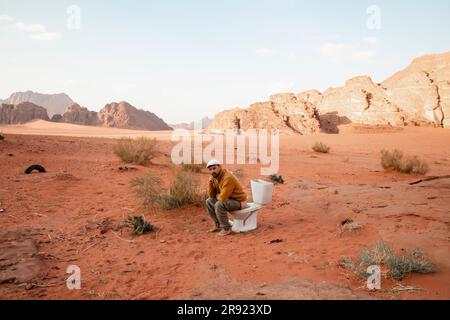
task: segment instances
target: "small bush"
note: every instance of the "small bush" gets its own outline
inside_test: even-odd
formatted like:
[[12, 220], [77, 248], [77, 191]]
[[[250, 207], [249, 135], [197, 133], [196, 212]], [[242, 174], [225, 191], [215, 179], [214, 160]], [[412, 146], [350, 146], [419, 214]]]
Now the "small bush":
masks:
[[116, 145], [114, 149], [114, 153], [122, 160], [126, 163], [133, 163], [141, 165], [145, 165], [149, 163], [153, 158], [157, 156], [158, 152], [158, 143], [156, 139], [150, 139], [146, 137], [139, 137], [135, 139], [129, 138], [124, 138], [119, 140]]
[[201, 164], [193, 164], [195, 163], [187, 164], [183, 163], [181, 164], [183, 171], [196, 173], [200, 173], [206, 166], [206, 163], [204, 162]]
[[161, 195], [161, 191], [159, 188], [160, 182], [160, 178], [156, 177], [151, 174], [148, 174], [143, 177], [133, 179], [132, 182], [136, 196], [143, 201], [143, 207], [148, 210], [153, 209], [158, 205], [158, 202]]
[[399, 172], [410, 174], [426, 174], [429, 169], [429, 165], [424, 161], [415, 156], [408, 158], [404, 158], [403, 153], [398, 150], [389, 151], [385, 150], [381, 150], [381, 164], [384, 170], [393, 170]]
[[407, 273], [414, 273], [425, 274], [437, 272], [437, 268], [431, 263], [429, 259], [424, 256], [420, 249], [414, 250], [407, 250], [407, 256], [393, 256], [388, 259], [387, 263], [389, 267], [389, 275], [393, 278], [397, 280], [401, 280], [405, 277]]
[[171, 185], [167, 194], [162, 195], [159, 202], [162, 208], [168, 210], [176, 208], [180, 208], [184, 206], [198, 203], [199, 199], [199, 195], [198, 191], [199, 181], [190, 174], [185, 172], [179, 172], [176, 176], [174, 181], [172, 181]]
[[409, 273], [417, 273], [424, 274], [437, 272], [437, 269], [427, 257], [426, 258], [420, 249], [411, 250], [407, 249], [405, 255], [396, 255], [394, 250], [386, 243], [382, 241], [377, 241], [372, 248], [367, 248], [363, 249], [356, 264], [349, 258], [345, 258], [340, 262], [340, 266], [347, 269], [353, 269], [358, 277], [366, 279], [368, 275], [366, 271], [369, 266], [376, 265], [381, 266], [383, 265], [389, 267], [385, 277], [401, 280]]
[[394, 256], [394, 250], [386, 243], [382, 241], [377, 241], [372, 248], [364, 248], [361, 253], [359, 258], [362, 263], [367, 266], [376, 265], [381, 265], [386, 263], [390, 257]]
[[5, 140], [5, 138], [3, 134], [1, 132], [0, 135], [0, 141], [3, 140]]
[[232, 170], [232, 174], [236, 177], [241, 180], [245, 178], [246, 174], [245, 175], [245, 171], [242, 167], [238, 167], [240, 168], [236, 168], [233, 172]]
[[275, 184], [284, 184], [284, 180], [281, 175], [280, 177], [279, 175], [273, 174], [268, 177], [269, 180]]
[[316, 142], [318, 143], [315, 143], [313, 147], [312, 146], [313, 151], [320, 153], [329, 153], [330, 149], [330, 147], [325, 144], [321, 142]]
[[131, 227], [132, 231], [132, 234], [136, 235], [140, 235], [153, 231], [154, 227], [148, 222], [147, 222], [143, 216], [129, 216], [126, 222], [127, 225]]
[[199, 191], [199, 182], [192, 174], [185, 172], [179, 172], [171, 184], [167, 193], [160, 189], [160, 179], [150, 174], [142, 178], [137, 178], [132, 181], [132, 183], [135, 188], [135, 193], [138, 198], [142, 199], [144, 208], [149, 209], [153, 209], [158, 206], [165, 210], [169, 210], [183, 207], [187, 205], [195, 205], [200, 207], [204, 207], [204, 203], [207, 198], [206, 194]]

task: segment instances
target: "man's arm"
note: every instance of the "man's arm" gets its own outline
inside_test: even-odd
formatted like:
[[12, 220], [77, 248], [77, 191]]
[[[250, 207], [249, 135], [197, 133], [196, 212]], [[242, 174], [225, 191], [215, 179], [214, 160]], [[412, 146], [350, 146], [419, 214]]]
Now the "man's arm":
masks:
[[217, 200], [222, 201], [227, 201], [232, 193], [233, 193], [235, 186], [234, 182], [233, 180], [229, 178], [230, 179], [225, 180], [220, 192], [217, 196]]
[[214, 186], [214, 182], [213, 178], [210, 178], [209, 183], [208, 181], [208, 185], [207, 192], [209, 197], [214, 198], [216, 197], [217, 193], [217, 191]]

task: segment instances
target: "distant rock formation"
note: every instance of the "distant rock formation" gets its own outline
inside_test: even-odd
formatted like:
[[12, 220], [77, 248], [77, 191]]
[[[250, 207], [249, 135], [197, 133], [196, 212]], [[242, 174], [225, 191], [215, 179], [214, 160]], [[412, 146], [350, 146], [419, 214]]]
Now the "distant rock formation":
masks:
[[74, 103], [70, 97], [64, 93], [56, 94], [43, 94], [31, 91], [24, 92], [17, 92], [12, 94], [9, 98], [4, 100], [0, 102], [8, 104], [12, 104], [17, 105], [23, 102], [30, 102], [36, 105], [43, 107], [47, 110], [47, 114], [51, 117], [55, 114], [63, 114], [67, 107], [68, 107]]
[[90, 125], [94, 126], [99, 124], [99, 120], [97, 112], [93, 111], [89, 111], [87, 108], [83, 107], [76, 103], [70, 105], [64, 113], [61, 118], [58, 122], [62, 122], [75, 124], [86, 125]]
[[164, 121], [153, 113], [136, 108], [126, 102], [123, 101], [119, 103], [114, 102], [106, 105], [98, 114], [99, 122], [101, 126], [141, 130], [173, 130]]
[[268, 102], [256, 103], [245, 109], [233, 109], [218, 113], [208, 129], [215, 130], [233, 129], [240, 126], [244, 130], [250, 128], [261, 128], [266, 129], [277, 128], [283, 131], [288, 131], [306, 134], [317, 132], [319, 126], [324, 132], [338, 133], [338, 125], [352, 123], [371, 125], [390, 125], [394, 126], [417, 125], [427, 125], [445, 127], [450, 127], [450, 52], [442, 54], [428, 55], [415, 59], [407, 68], [395, 74], [380, 84], [376, 84], [367, 76], [356, 77], [347, 81], [344, 87], [331, 88], [322, 93], [316, 90], [312, 90], [297, 94], [289, 93], [273, 95]]
[[29, 102], [24, 102], [15, 105], [11, 104], [0, 104], [0, 124], [22, 124], [30, 121], [36, 119], [40, 119], [44, 120], [49, 121], [49, 118], [46, 109]]
[[180, 129], [193, 130], [196, 124], [200, 124], [202, 129], [206, 129], [210, 125], [213, 120], [208, 117], [205, 117], [200, 120], [201, 121], [195, 122], [195, 121], [188, 123], [173, 124], [168, 126], [174, 129]]
[[270, 101], [264, 102], [260, 102], [253, 104], [247, 109], [240, 109], [238, 108], [224, 111], [218, 114], [210, 125], [208, 129], [215, 131], [227, 129], [239, 129], [243, 130], [264, 128], [262, 129], [277, 129], [281, 132], [293, 132], [303, 134], [311, 134], [317, 132], [320, 127], [319, 119], [316, 108], [310, 102], [299, 101], [294, 94], [286, 93], [288, 94], [278, 94], [270, 97]]

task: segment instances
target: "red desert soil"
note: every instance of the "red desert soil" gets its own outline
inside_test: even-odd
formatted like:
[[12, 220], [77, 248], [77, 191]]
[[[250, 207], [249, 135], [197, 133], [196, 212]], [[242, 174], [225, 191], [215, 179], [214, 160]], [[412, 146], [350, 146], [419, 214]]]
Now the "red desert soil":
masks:
[[[349, 299], [371, 298], [394, 299], [450, 299], [450, 179], [435, 180], [415, 185], [408, 184], [423, 177], [383, 171], [380, 166], [380, 150], [398, 148], [409, 154], [425, 158], [432, 168], [427, 176], [450, 175], [450, 130], [429, 128], [373, 129], [345, 127], [341, 135], [281, 136], [280, 172], [286, 183], [275, 187], [273, 202], [261, 211], [256, 231], [222, 238], [204, 233], [211, 225], [204, 210], [194, 207], [151, 214], [146, 213], [146, 218], [161, 231], [138, 237], [130, 236], [125, 228], [117, 232], [107, 227], [121, 222], [129, 215], [144, 214], [133, 192], [130, 180], [150, 172], [161, 177], [167, 185], [177, 169], [170, 160], [170, 133], [155, 133], [161, 141], [163, 154], [147, 167], [137, 166], [137, 170], [123, 172], [117, 169], [123, 164], [113, 153], [114, 140], [103, 136], [119, 136], [132, 131], [99, 131], [71, 133], [79, 137], [69, 137], [70, 132], [52, 132], [53, 136], [44, 136], [45, 130], [33, 129], [32, 135], [16, 135], [18, 126], [0, 128], [7, 140], [0, 141], [0, 208], [5, 209], [0, 214], [0, 299], [230, 299], [234, 298], [275, 299]], [[427, 275], [409, 274], [400, 284], [420, 288], [421, 292], [389, 293], [398, 282], [382, 278], [382, 291], [370, 293], [353, 273], [338, 266], [339, 260], [347, 256], [356, 257], [362, 248], [382, 239], [397, 249], [420, 247], [439, 268], [439, 273]], [[66, 286], [66, 269], [70, 264], [81, 267], [82, 290], [68, 290]], [[363, 226], [358, 232], [339, 234], [338, 226], [344, 219], [351, 219]], [[245, 187], [250, 194], [249, 179], [260, 177], [258, 166], [245, 165]], [[322, 141], [332, 147], [330, 154], [316, 154], [310, 148], [315, 141]], [[42, 164], [48, 173], [25, 175], [23, 170], [32, 164]], [[202, 173], [198, 175], [205, 184], [209, 175]], [[270, 244], [276, 238], [283, 242]]]

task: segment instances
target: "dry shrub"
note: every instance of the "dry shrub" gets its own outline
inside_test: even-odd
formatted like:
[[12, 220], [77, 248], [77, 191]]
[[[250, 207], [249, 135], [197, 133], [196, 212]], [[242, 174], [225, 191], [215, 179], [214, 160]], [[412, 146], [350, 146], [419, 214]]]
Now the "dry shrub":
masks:
[[325, 144], [321, 142], [317, 142], [313, 145], [312, 150], [319, 153], [329, 153], [330, 149], [330, 147]]
[[206, 163], [204, 162], [201, 164], [196, 164], [192, 162], [193, 163], [187, 164], [183, 163], [181, 164], [182, 168], [182, 170], [188, 172], [199, 173], [206, 167]]
[[158, 143], [156, 139], [152, 139], [145, 137], [139, 137], [134, 139], [130, 138], [123, 138], [119, 140], [114, 148], [114, 153], [122, 160], [126, 163], [133, 163], [141, 165], [145, 165], [151, 162], [151, 160], [158, 155]]
[[126, 221], [126, 223], [132, 230], [132, 234], [137, 235], [142, 235], [146, 233], [150, 232], [154, 230], [154, 227], [147, 221], [146, 220], [144, 216], [129, 216]]
[[433, 264], [423, 253], [420, 249], [407, 249], [405, 255], [396, 255], [395, 252], [390, 245], [382, 241], [377, 241], [372, 248], [364, 248], [361, 253], [357, 262], [353, 263], [352, 258], [347, 257], [340, 261], [340, 266], [349, 269], [353, 269], [358, 276], [365, 279], [369, 276], [366, 271], [369, 266], [377, 265], [380, 266], [387, 266], [388, 270], [385, 277], [401, 280], [409, 273], [417, 273], [424, 274], [437, 272], [437, 268]]
[[386, 170], [393, 170], [399, 172], [410, 174], [426, 174], [429, 169], [429, 165], [425, 161], [421, 160], [416, 156], [414, 156], [407, 158], [404, 157], [402, 152], [396, 149], [392, 151], [382, 150], [381, 153], [381, 163], [382, 167]]
[[284, 184], [285, 181], [284, 181], [283, 177], [275, 174], [268, 176], [269, 181], [273, 182], [275, 185], [278, 184]]
[[233, 171], [232, 172], [233, 175], [237, 178], [241, 180], [245, 178], [246, 175], [245, 170], [244, 168], [240, 167], [237, 168]]
[[194, 177], [191, 173], [185, 172], [179, 172], [171, 183], [168, 191], [165, 191], [160, 188], [160, 179], [150, 174], [148, 174], [142, 178], [135, 178], [132, 182], [135, 188], [135, 193], [138, 198], [142, 199], [144, 208], [149, 209], [153, 209], [159, 206], [165, 210], [170, 210], [176, 208], [180, 208], [189, 205], [195, 205], [200, 207], [204, 207], [204, 203], [206, 199], [205, 193], [200, 191], [199, 184], [199, 180]]

